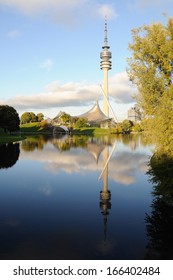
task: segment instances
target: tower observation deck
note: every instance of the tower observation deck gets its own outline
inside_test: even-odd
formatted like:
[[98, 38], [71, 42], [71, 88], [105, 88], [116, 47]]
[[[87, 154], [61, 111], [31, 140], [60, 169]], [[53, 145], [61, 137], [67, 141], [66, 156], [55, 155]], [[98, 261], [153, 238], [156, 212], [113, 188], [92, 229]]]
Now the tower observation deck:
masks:
[[[102, 48], [103, 50], [100, 54], [101, 61], [100, 63], [100, 67], [104, 72], [104, 92], [108, 100], [108, 70], [110, 70], [112, 66], [112, 64], [110, 60], [112, 57], [112, 55], [110, 51], [109, 50], [110, 48], [108, 44], [107, 29], [107, 18], [105, 18], [105, 22], [104, 39], [104, 44]], [[104, 100], [103, 107], [103, 111], [106, 116], [109, 117], [109, 108], [107, 103], [105, 99]]]

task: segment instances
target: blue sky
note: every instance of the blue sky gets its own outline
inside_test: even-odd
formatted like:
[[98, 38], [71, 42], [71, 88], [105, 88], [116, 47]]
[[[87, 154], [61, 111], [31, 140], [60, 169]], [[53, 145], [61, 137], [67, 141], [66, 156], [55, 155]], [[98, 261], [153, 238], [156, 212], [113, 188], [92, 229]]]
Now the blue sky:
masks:
[[97, 0], [32, 0], [28, 1], [20, 0], [0, 0], [0, 104], [7, 104], [16, 108], [20, 115], [25, 111], [42, 112], [48, 117], [54, 117], [60, 110], [75, 115], [81, 114], [92, 107], [95, 101], [99, 99], [101, 108], [103, 99], [101, 89], [99, 85], [103, 83], [103, 73], [100, 69], [100, 52], [102, 48], [104, 36], [104, 16], [108, 17], [108, 39], [112, 56], [112, 68], [109, 72], [109, 83], [110, 101], [116, 115], [119, 120], [127, 118], [127, 111], [134, 103], [132, 96], [137, 90], [129, 81], [126, 73], [127, 59], [131, 55], [128, 51], [128, 44], [131, 40], [131, 29], [144, 25], [159, 21], [166, 24], [166, 16], [172, 16], [173, 6], [173, 0], [109, 0], [105, 1]]

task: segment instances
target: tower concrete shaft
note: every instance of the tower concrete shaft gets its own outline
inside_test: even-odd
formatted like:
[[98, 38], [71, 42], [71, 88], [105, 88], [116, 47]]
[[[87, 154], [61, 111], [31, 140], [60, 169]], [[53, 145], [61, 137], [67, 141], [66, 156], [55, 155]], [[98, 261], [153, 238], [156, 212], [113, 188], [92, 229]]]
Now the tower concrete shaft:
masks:
[[[103, 50], [100, 54], [101, 61], [100, 63], [100, 67], [104, 72], [104, 92], [108, 100], [109, 97], [108, 88], [108, 70], [110, 70], [112, 65], [110, 60], [112, 57], [112, 55], [110, 51], [109, 50], [110, 47], [108, 46], [107, 29], [107, 20], [105, 17], [105, 22], [104, 39], [104, 44], [102, 48]], [[103, 111], [106, 116], [109, 117], [109, 108], [107, 103], [105, 99], [104, 100], [103, 107]]]

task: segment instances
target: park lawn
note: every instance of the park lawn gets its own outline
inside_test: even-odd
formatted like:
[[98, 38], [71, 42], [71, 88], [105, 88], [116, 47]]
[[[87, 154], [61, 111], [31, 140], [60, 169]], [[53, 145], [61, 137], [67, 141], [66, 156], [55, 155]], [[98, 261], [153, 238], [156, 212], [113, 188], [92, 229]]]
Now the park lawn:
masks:
[[24, 138], [25, 137], [21, 137], [20, 135], [12, 135], [4, 133], [4, 131], [1, 127], [0, 130], [0, 144], [9, 143], [10, 143], [23, 140]]
[[24, 139], [26, 138], [19, 135], [10, 135], [3, 133], [0, 132], [0, 144], [9, 143], [11, 143], [21, 141]]
[[[73, 134], [78, 135], [76, 134], [83, 135], [106, 135], [115, 133], [115, 129], [107, 129], [96, 127], [84, 127], [76, 129], [73, 130]], [[41, 126], [39, 122], [36, 122], [32, 123], [24, 124], [20, 125], [20, 129], [21, 133], [34, 133], [38, 134], [38, 133], [42, 134], [43, 133], [50, 132], [50, 131]]]
[[76, 129], [73, 130], [73, 134], [88, 135], [109, 135], [115, 133], [115, 129], [112, 129], [108, 128], [108, 129], [96, 127], [84, 127]]
[[20, 127], [20, 131], [26, 133], [37, 133], [42, 132], [47, 130], [43, 129], [45, 128], [40, 126], [40, 122], [32, 122], [34, 123], [21, 124]]

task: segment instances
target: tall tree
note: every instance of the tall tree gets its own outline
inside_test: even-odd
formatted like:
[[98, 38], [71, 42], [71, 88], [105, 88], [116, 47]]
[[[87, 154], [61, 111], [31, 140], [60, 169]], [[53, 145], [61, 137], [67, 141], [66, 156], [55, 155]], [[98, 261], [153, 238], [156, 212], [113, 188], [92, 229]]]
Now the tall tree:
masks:
[[25, 124], [31, 122], [31, 117], [29, 112], [26, 112], [22, 114], [20, 120], [21, 118], [21, 124]]
[[30, 112], [26, 112], [22, 114], [21, 117], [21, 124], [29, 123], [33, 122], [37, 122], [38, 119], [36, 115], [34, 114], [36, 113]]
[[[143, 110], [145, 116], [150, 117], [152, 121], [149, 123], [153, 126], [149, 129], [153, 131], [162, 144], [171, 145], [173, 138], [171, 137], [173, 130], [172, 122], [173, 124], [173, 82], [173, 18], [169, 18], [165, 27], [160, 23], [154, 23], [150, 25], [145, 25], [142, 27], [132, 30], [132, 34], [133, 42], [129, 46], [130, 51], [132, 51], [132, 57], [128, 59], [129, 66], [128, 73], [132, 82], [137, 85], [139, 93], [136, 97], [139, 105]], [[167, 133], [168, 141], [166, 140], [165, 133]]]
[[38, 113], [37, 116], [37, 121], [40, 122], [44, 120], [44, 115], [42, 113]]
[[70, 121], [70, 115], [66, 113], [63, 113], [60, 118], [63, 125], [68, 125]]
[[13, 107], [6, 105], [0, 105], [0, 127], [4, 129], [5, 132], [9, 131], [10, 132], [14, 131], [18, 131], [19, 129], [20, 120], [17, 112]]

